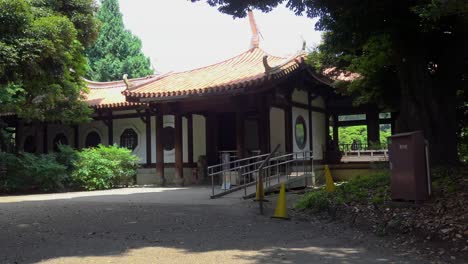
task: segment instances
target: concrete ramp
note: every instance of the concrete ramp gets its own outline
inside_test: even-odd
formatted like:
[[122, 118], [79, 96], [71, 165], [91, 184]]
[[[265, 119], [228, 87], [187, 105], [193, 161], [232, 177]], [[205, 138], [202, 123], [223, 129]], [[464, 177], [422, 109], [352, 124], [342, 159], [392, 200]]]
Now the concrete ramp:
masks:
[[[305, 174], [302, 172], [297, 173], [295, 172], [289, 175], [274, 176], [267, 178], [263, 184], [264, 186], [265, 193], [274, 192], [279, 190], [281, 183], [285, 183], [287, 188], [296, 188], [305, 187], [312, 184], [312, 174], [308, 173]], [[242, 186], [235, 186], [232, 188], [223, 192], [220, 192], [210, 198], [218, 198], [222, 197], [231, 198], [243, 198], [245, 199], [254, 198], [256, 194], [256, 181]]]

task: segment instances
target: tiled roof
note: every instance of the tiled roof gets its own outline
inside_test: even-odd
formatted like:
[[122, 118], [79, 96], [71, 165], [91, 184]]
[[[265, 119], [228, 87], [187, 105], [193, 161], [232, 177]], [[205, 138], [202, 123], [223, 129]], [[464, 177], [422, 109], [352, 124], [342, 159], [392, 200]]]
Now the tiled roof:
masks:
[[329, 67], [331, 68], [327, 68], [322, 71], [322, 75], [329, 78], [334, 81], [338, 81], [351, 82], [355, 80], [361, 76], [357, 73], [352, 72], [338, 69], [337, 67]]
[[[206, 94], [220, 92], [224, 92], [241, 88], [252, 89], [266, 81], [283, 77], [300, 68], [304, 60], [304, 54], [300, 53], [290, 58], [282, 58], [269, 55], [259, 48], [255, 47], [246, 52], [225, 61], [205, 67], [183, 72], [171, 73], [161, 77], [142, 84], [131, 87], [122, 93], [128, 97], [137, 98], [154, 98], [165, 99], [171, 97]], [[267, 65], [265, 65], [263, 61], [266, 55]]]
[[[97, 82], [86, 80], [85, 81], [89, 90], [89, 92], [85, 94], [84, 93], [85, 101], [90, 107], [97, 108], [109, 108], [122, 107], [135, 105], [139, 105], [142, 103], [128, 102], [122, 92], [127, 88], [125, 83], [123, 80], [119, 81], [105, 82]], [[129, 80], [132, 85], [140, 85], [158, 78], [157, 76], [148, 76], [143, 78], [129, 79]]]

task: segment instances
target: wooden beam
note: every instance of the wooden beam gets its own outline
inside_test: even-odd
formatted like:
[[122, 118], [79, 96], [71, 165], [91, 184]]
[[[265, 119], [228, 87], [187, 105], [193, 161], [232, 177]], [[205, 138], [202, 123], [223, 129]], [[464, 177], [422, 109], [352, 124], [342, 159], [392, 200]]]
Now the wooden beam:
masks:
[[217, 162], [218, 140], [217, 119], [217, 115], [213, 113], [209, 113], [205, 115], [206, 121], [206, 144], [207, 164], [209, 165], [213, 165]]
[[159, 111], [156, 115], [156, 169], [156, 175], [157, 179], [162, 186], [166, 185], [165, 184], [164, 165], [164, 151], [163, 144], [164, 140], [163, 133], [163, 116]]
[[285, 150], [287, 153], [291, 153], [293, 150], [293, 149], [292, 142], [293, 144], [292, 130], [293, 126], [292, 121], [292, 109], [291, 105], [289, 105], [284, 108], [285, 118]]
[[145, 111], [145, 116], [146, 136], [146, 164], [150, 165], [152, 161], [151, 144], [151, 137], [152, 133], [151, 124], [151, 112], [148, 110]]
[[308, 107], [308, 112], [309, 134], [309, 150], [312, 151], [313, 149], [313, 130], [312, 115], [312, 111], [311, 106], [312, 108], [311, 101], [312, 99], [310, 90], [307, 91], [308, 104], [309, 108]]
[[375, 111], [370, 111], [366, 113], [367, 132], [368, 144], [371, 145], [371, 143], [381, 144], [380, 143], [380, 136], [379, 117], [379, 113], [376, 109]]
[[339, 143], [339, 134], [338, 127], [339, 129], [338, 122], [338, 115], [334, 114], [333, 117], [333, 140], [335, 145], [338, 145]]
[[270, 107], [269, 102], [266, 95], [265, 95], [258, 97], [258, 107], [259, 117], [260, 117], [258, 121], [259, 125], [259, 135], [258, 133], [259, 139], [260, 149], [262, 153], [262, 154], [269, 153], [270, 146], [269, 133], [270, 135], [269, 121], [269, 117]]
[[112, 117], [109, 117], [107, 121], [108, 133], [108, 144], [109, 146], [113, 145], [114, 141], [113, 130], [113, 121]]
[[21, 141], [23, 137], [23, 134], [24, 124], [22, 120], [18, 120], [16, 123], [15, 134], [15, 144], [16, 152], [21, 152], [19, 151], [23, 150], [21, 145], [22, 143]]
[[188, 154], [188, 163], [193, 163], [194, 159], [193, 154], [194, 156], [193, 149], [193, 116], [194, 115], [191, 114], [187, 115], [187, 130], [188, 136], [187, 134]]
[[309, 109], [314, 112], [316, 112], [325, 113], [325, 109], [318, 107], [310, 105], [297, 102], [291, 102], [291, 105], [295, 107], [304, 109], [309, 110]]
[[175, 140], [174, 144], [175, 148], [175, 178], [176, 184], [182, 186], [184, 185], [183, 164], [183, 145], [182, 124], [182, 116], [179, 114], [175, 114], [174, 118], [175, 132]]

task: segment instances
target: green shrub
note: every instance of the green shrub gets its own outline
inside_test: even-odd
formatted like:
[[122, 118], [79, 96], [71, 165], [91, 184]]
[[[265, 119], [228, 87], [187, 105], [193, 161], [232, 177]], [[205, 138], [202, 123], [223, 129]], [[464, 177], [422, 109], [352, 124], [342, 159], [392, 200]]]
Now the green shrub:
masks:
[[74, 163], [75, 169], [72, 173], [72, 179], [87, 190], [96, 190], [107, 189], [118, 186], [131, 184], [136, 173], [138, 158], [125, 148], [121, 148], [115, 145], [111, 146], [106, 146], [100, 145], [96, 148], [84, 149], [78, 153], [78, 158]]
[[390, 199], [389, 198], [390, 178], [388, 172], [381, 172], [364, 176], [359, 176], [352, 179], [337, 186], [334, 192], [328, 193], [323, 189], [315, 190], [307, 193], [300, 199], [296, 205], [296, 208], [301, 209], [311, 209], [315, 211], [324, 211], [333, 206], [341, 204], [368, 203], [380, 204]]
[[330, 204], [330, 199], [329, 201], [328, 193], [323, 189], [319, 189], [321, 190], [317, 190], [306, 193], [298, 202], [295, 207], [298, 209], [311, 209], [318, 212], [319, 211], [323, 211], [329, 208]]
[[72, 172], [75, 168], [74, 164], [78, 159], [78, 152], [68, 145], [60, 145], [62, 144], [58, 145], [58, 149], [59, 151], [55, 153], [55, 157], [57, 162], [67, 168], [67, 172]]
[[1, 192], [14, 192], [37, 191], [47, 192], [59, 190], [63, 188], [63, 182], [66, 177], [66, 167], [56, 162], [54, 154], [37, 155], [28, 153], [24, 153], [17, 155], [5, 153], [0, 153], [0, 159], [3, 167], [6, 171], [0, 180]]

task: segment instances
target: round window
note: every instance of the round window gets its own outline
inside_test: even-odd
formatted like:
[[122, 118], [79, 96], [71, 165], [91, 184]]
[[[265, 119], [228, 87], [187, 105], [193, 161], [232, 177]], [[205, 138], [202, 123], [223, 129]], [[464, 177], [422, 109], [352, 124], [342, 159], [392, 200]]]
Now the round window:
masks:
[[307, 138], [307, 132], [306, 125], [305, 121], [303, 117], [299, 115], [296, 119], [295, 124], [295, 140], [297, 145], [300, 150], [304, 149], [306, 144]]
[[88, 148], [93, 147], [97, 147], [101, 142], [101, 138], [97, 132], [93, 131], [87, 134], [85, 141], [85, 147]]
[[120, 140], [120, 145], [131, 150], [133, 150], [137, 147], [138, 143], [138, 136], [134, 129], [128, 128], [129, 129], [125, 129], [122, 134]]
[[175, 130], [173, 127], [167, 126], [168, 127], [164, 127], [162, 132], [163, 136], [163, 146], [164, 150], [169, 151], [174, 149], [175, 134]]
[[53, 144], [54, 152], [58, 152], [59, 150], [59, 145], [68, 145], [68, 140], [66, 136], [62, 133], [58, 134], [57, 134], [53, 140]]

